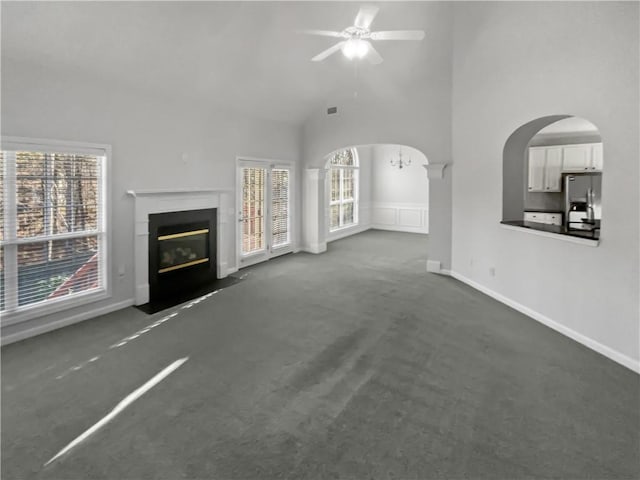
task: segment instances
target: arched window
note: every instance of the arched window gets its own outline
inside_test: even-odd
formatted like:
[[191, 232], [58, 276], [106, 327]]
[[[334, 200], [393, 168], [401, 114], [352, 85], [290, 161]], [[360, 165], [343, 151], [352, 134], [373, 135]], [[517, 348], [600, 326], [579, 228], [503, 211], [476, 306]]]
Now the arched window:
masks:
[[356, 149], [343, 149], [332, 154], [329, 160], [330, 188], [330, 231], [334, 231], [349, 226], [357, 225], [358, 221], [358, 161]]

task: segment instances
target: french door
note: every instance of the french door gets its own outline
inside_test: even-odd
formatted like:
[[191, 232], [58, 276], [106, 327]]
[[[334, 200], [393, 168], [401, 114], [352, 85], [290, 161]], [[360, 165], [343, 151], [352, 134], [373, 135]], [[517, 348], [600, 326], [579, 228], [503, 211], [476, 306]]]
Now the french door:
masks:
[[241, 160], [238, 164], [238, 205], [240, 205], [238, 222], [239, 254], [239, 264], [240, 268], [292, 251], [291, 224], [291, 180], [292, 174], [291, 167], [280, 165], [272, 165], [266, 162]]

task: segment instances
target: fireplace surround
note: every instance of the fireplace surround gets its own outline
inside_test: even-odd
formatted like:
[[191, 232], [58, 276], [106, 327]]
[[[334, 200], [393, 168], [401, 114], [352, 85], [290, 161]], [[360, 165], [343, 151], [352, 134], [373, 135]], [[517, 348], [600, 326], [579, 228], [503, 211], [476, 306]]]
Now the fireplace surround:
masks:
[[[229, 217], [234, 215], [233, 202], [233, 189], [164, 189], [162, 190], [130, 190], [126, 192], [135, 200], [134, 249], [134, 271], [135, 305], [142, 305], [148, 303], [150, 299], [149, 245], [150, 225], [150, 216], [159, 213], [183, 212], [206, 209], [217, 209], [215, 221], [215, 233], [209, 232], [209, 237], [215, 238], [215, 244], [210, 252], [215, 252], [214, 270], [218, 279], [224, 278], [237, 270], [233, 247], [233, 232], [229, 225]], [[126, 271], [125, 266], [120, 266], [119, 270]]]

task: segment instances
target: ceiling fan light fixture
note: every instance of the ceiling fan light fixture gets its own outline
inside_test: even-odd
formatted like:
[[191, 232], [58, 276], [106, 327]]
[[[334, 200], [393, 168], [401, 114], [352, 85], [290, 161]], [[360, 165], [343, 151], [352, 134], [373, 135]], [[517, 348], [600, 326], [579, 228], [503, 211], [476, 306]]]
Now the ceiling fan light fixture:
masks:
[[364, 57], [367, 53], [369, 48], [367, 43], [361, 39], [357, 38], [348, 39], [342, 48], [343, 53], [346, 58], [351, 59], [357, 58], [360, 59]]

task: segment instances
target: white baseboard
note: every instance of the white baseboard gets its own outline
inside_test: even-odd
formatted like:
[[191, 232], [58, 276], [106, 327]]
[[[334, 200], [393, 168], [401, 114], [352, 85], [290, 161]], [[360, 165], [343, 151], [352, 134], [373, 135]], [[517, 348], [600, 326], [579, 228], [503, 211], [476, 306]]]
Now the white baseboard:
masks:
[[102, 315], [134, 305], [134, 299], [132, 298], [127, 300], [95, 309], [56, 321], [39, 325], [32, 328], [21, 331], [5, 336], [1, 336], [1, 345], [6, 345], [55, 330], [67, 326]]
[[350, 236], [361, 233], [370, 229], [372, 227], [368, 224], [359, 224], [359, 225], [342, 229], [328, 234], [327, 239], [327, 243], [337, 240]]
[[428, 234], [428, 231], [423, 228], [394, 225], [371, 224], [371, 229], [381, 230], [402, 232], [409, 233]]
[[504, 296], [452, 270], [449, 274], [454, 278], [474, 288], [508, 306], [522, 313], [593, 350], [639, 374], [640, 372], [640, 362], [572, 329], [563, 325], [536, 311]]

